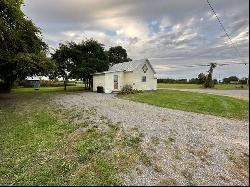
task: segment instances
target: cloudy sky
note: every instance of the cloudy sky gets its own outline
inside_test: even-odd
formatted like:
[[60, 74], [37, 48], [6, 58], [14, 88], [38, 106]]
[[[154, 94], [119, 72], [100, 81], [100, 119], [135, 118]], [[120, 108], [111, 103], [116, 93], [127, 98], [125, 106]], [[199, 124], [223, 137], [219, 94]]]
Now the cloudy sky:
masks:
[[[235, 63], [241, 62], [237, 53], [221, 28], [205, 0], [69, 0], [25, 0], [25, 4], [24, 11], [28, 17], [34, 21], [37, 26], [41, 28], [45, 40], [51, 47], [56, 48], [58, 44], [67, 41], [74, 41], [78, 42], [87, 38], [93, 38], [104, 44], [107, 49], [112, 46], [121, 45], [126, 48], [130, 58], [137, 59], [148, 58], [152, 63], [159, 77], [184, 78], [196, 77], [198, 73], [207, 71], [207, 67], [200, 66], [188, 67], [189, 65], [206, 64], [212, 61], [219, 63], [230, 63], [231, 65], [216, 67], [215, 74], [215, 78], [222, 78], [229, 75], [235, 75], [241, 77], [247, 76], [249, 71], [249, 66], [241, 65]], [[232, 39], [233, 43], [237, 46], [244, 61], [249, 63], [249, 0], [210, 0], [211, 3]]]

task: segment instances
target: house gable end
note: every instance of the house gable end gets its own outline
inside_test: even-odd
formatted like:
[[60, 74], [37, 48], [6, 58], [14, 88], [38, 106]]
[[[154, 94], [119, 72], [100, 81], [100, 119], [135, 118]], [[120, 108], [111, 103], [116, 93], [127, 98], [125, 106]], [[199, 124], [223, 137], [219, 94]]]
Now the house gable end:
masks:
[[152, 71], [153, 74], [157, 74], [156, 73], [154, 69], [149, 60], [146, 59], [145, 61], [136, 67], [133, 71], [143, 71], [145, 73], [149, 72], [147, 71]]

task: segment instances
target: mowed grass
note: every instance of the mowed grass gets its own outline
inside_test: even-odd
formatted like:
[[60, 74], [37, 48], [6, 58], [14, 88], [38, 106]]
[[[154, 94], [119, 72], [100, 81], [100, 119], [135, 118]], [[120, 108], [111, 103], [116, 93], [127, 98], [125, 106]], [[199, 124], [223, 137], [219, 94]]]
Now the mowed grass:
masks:
[[[167, 88], [184, 89], [204, 89], [202, 85], [196, 84], [174, 84], [162, 83], [158, 83], [157, 86], [159, 88]], [[216, 86], [212, 89], [223, 90], [245, 90], [249, 89], [249, 86], [248, 85], [244, 85], [243, 88], [240, 88], [240, 85], [226, 84], [217, 84], [219, 85], [214, 85]]]
[[49, 110], [45, 105], [41, 105], [39, 101], [30, 103], [30, 99], [25, 97], [24, 100], [28, 103], [20, 102], [21, 107], [15, 104], [6, 104], [4, 108], [1, 107], [0, 122], [0, 160], [1, 164], [0, 169], [0, 185], [33, 185], [40, 184], [53, 185], [60, 184], [62, 175], [68, 172], [66, 171], [75, 164], [69, 159], [65, 160], [60, 156], [54, 154], [56, 147], [63, 149], [63, 141], [56, 139], [56, 136], [73, 128], [71, 125], [66, 123], [61, 123], [51, 116]]
[[208, 114], [230, 118], [242, 120], [248, 120], [249, 106], [249, 102], [247, 101], [229, 97], [225, 96], [220, 96], [216, 95], [199, 93], [179, 91], [169, 90], [159, 90], [157, 91], [126, 95], [119, 95], [118, 97], [135, 101], [146, 103], [157, 106], [161, 107], [181, 110], [199, 113]]
[[[64, 87], [40, 87], [39, 90], [35, 90], [34, 88], [16, 88], [11, 90], [12, 92], [17, 93], [34, 93], [32, 92], [39, 93], [45, 93], [58, 92], [62, 92], [64, 91]], [[82, 91], [86, 89], [82, 86], [67, 86], [67, 90], [66, 90], [67, 92]]]
[[157, 86], [157, 88], [170, 88], [185, 89], [193, 89], [202, 88], [202, 85], [194, 84], [174, 84], [162, 83], [158, 83]]
[[[133, 136], [124, 134], [119, 124], [114, 124], [107, 120], [100, 120], [97, 124], [90, 120], [80, 120], [80, 117], [87, 115], [96, 115], [93, 112], [80, 110], [66, 110], [49, 102], [53, 94], [15, 93], [0, 95], [0, 186], [9, 185], [23, 186], [30, 185], [34, 186], [38, 185], [61, 186], [66, 185], [89, 186], [87, 185], [97, 186], [122, 185], [123, 183], [120, 173], [128, 173], [133, 165], [141, 160], [150, 163], [146, 156], [140, 148], [140, 143], [141, 139], [139, 135]], [[74, 122], [77, 118], [78, 123]]]

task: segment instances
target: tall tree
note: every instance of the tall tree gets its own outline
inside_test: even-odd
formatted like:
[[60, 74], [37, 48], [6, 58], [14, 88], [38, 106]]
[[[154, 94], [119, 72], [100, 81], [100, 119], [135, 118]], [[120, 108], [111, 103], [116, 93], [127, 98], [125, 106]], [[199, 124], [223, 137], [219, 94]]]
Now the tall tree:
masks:
[[83, 41], [79, 44], [77, 44], [71, 47], [72, 50], [74, 55], [74, 58], [72, 59], [73, 63], [71, 69], [71, 71], [70, 76], [74, 78], [81, 79], [86, 83], [88, 89], [92, 87], [92, 74], [96, 72], [100, 72], [108, 70], [109, 66], [108, 58], [104, 50], [104, 45], [92, 39], [88, 39], [90, 40]]
[[92, 39], [84, 41], [80, 42], [82, 43], [77, 44], [73, 42], [68, 42], [65, 44], [61, 44], [58, 50], [52, 55], [53, 59], [57, 62], [58, 66], [57, 72], [56, 74], [62, 77], [65, 76], [68, 78], [78, 79], [83, 80], [86, 84], [87, 88], [91, 88], [92, 84], [92, 73], [99, 72], [108, 70], [109, 66], [108, 58], [104, 50], [104, 46], [96, 41]]
[[40, 30], [34, 25], [32, 21], [27, 19], [21, 9], [22, 3], [23, 5], [23, 0], [1, 0], [0, 3], [0, 90], [6, 92], [10, 91], [11, 87], [15, 80], [19, 79], [23, 79], [27, 76], [38, 75], [42, 75], [47, 74], [49, 70], [53, 67], [53, 63], [46, 57], [47, 45], [42, 41], [41, 34]]
[[54, 54], [52, 54], [52, 59], [55, 61], [56, 65], [56, 69], [52, 74], [50, 77], [56, 78], [55, 77], [59, 78], [63, 78], [64, 82], [64, 90], [66, 90], [66, 87], [68, 79], [68, 75], [70, 71], [70, 64], [72, 61], [72, 56], [70, 46], [74, 45], [74, 43], [68, 43], [64, 44], [59, 44], [59, 48], [56, 50]]
[[111, 47], [108, 52], [107, 52], [110, 64], [110, 65], [114, 65], [114, 64], [126, 62], [131, 61], [130, 57], [129, 59], [128, 57], [126, 49], [125, 49], [121, 46], [117, 46], [115, 47]]
[[204, 87], [207, 88], [213, 88], [214, 86], [214, 82], [212, 77], [213, 71], [216, 66], [216, 64], [214, 63], [210, 63], [210, 65], [207, 76], [206, 75], [206, 80], [204, 84]]

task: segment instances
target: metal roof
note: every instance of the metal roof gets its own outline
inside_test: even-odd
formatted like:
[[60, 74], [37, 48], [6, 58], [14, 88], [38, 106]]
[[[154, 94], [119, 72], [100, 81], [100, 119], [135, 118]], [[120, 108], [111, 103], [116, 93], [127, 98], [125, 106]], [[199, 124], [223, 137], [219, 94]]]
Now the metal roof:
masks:
[[91, 75], [98, 75], [110, 73], [120, 72], [124, 72], [122, 71], [106, 71], [102, 72], [98, 72]]
[[139, 66], [143, 66], [143, 64], [148, 63], [148, 64], [154, 73], [155, 75], [156, 73], [149, 60], [147, 59], [143, 59], [139, 60], [135, 60], [127, 62], [123, 62], [123, 63], [116, 64], [110, 67], [108, 71], [101, 72], [97, 72], [92, 75], [98, 75], [111, 73], [118, 72], [131, 72], [138, 68]]
[[110, 71], [114, 72], [121, 71], [133, 71], [141, 65], [145, 64], [143, 63], [148, 63], [151, 68], [152, 69], [154, 73], [156, 73], [154, 69], [148, 59], [143, 59], [139, 60], [136, 60], [122, 63], [116, 64], [110, 67], [109, 70]]
[[40, 78], [38, 76], [34, 76], [32, 77], [28, 77], [24, 80], [33, 81], [40, 81]]

